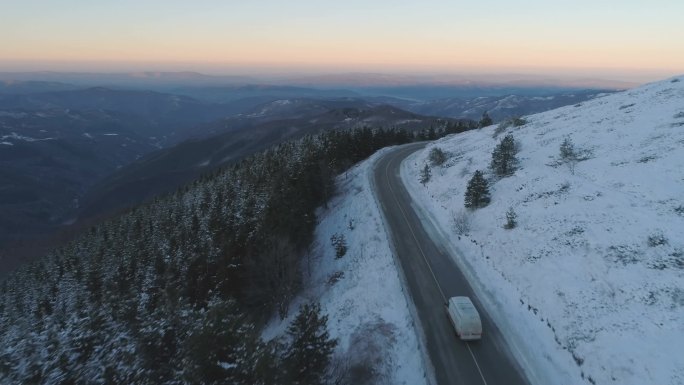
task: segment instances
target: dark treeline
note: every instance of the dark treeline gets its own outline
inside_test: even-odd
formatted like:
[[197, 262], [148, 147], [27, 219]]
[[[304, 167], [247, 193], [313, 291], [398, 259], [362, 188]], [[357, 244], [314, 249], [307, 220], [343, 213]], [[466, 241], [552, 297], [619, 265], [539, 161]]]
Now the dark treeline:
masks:
[[[266, 343], [259, 338], [260, 326], [274, 314], [287, 315], [290, 301], [300, 287], [302, 259], [310, 246], [316, 225], [315, 208], [323, 206], [334, 193], [334, 177], [384, 146], [406, 143], [415, 140], [417, 135], [401, 130], [366, 129], [331, 131], [283, 144], [204, 177], [172, 194], [94, 227], [77, 240], [12, 274], [0, 286], [0, 383], [45, 384], [201, 384], [237, 383], [252, 384], [305, 384], [320, 383], [336, 341], [327, 338], [326, 319], [315, 304], [302, 309], [284, 337]], [[475, 127], [472, 123], [457, 123], [438, 131], [431, 128], [417, 136], [423, 140]]]

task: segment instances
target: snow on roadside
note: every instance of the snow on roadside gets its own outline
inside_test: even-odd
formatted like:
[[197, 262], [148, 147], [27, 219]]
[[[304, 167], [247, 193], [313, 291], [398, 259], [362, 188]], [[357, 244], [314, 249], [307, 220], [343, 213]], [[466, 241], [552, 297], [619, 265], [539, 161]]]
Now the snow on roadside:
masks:
[[[536, 384], [684, 384], [684, 174], [684, 78], [668, 80], [528, 117], [526, 126], [508, 128], [520, 146], [518, 171], [512, 176], [495, 181], [488, 169], [492, 151], [505, 133], [494, 138], [496, 126], [443, 138], [408, 158], [402, 165], [402, 176], [417, 206], [435, 229], [435, 236], [448, 245], [482, 300], [482, 304], [498, 325], [531, 381]], [[477, 168], [486, 172], [490, 178], [491, 205], [472, 212], [464, 211], [463, 198], [467, 181]], [[444, 166], [432, 168], [432, 180], [423, 187], [419, 182], [419, 172], [428, 161], [429, 151], [437, 146], [451, 155]], [[557, 164], [560, 144], [570, 137], [577, 150], [584, 150], [590, 159], [577, 163], [574, 170], [564, 164]], [[459, 236], [452, 220], [458, 213], [465, 213], [471, 228]], [[512, 206], [518, 215], [518, 226], [510, 231], [503, 228], [506, 212]]]
[[[335, 354], [336, 362], [348, 366], [347, 371], [363, 377], [365, 365], [378, 375], [371, 383], [384, 383], [414, 385], [427, 384], [426, 373], [413, 322], [381, 216], [372, 191], [370, 181], [374, 164], [388, 150], [384, 149], [337, 178], [338, 193], [330, 202], [328, 208], [319, 210], [316, 238], [309, 261], [303, 268], [305, 279], [308, 283], [301, 296], [293, 302], [289, 317], [281, 322], [275, 321], [265, 330], [263, 336], [267, 339], [282, 334], [302, 303], [309, 301], [319, 301], [324, 314], [328, 315], [328, 327], [331, 337], [340, 339]], [[348, 250], [344, 256], [337, 258], [330, 237], [344, 235]]]

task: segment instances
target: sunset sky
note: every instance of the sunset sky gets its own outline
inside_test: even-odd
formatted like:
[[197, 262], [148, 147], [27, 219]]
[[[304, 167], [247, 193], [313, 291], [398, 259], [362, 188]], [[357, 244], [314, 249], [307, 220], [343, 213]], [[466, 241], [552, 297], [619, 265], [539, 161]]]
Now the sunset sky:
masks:
[[218, 73], [377, 71], [382, 72], [509, 72], [600, 76], [636, 80], [646, 80], [684, 72], [684, 1], [680, 0], [552, 0], [479, 0], [475, 1], [441, 0], [412, 1], [400, 0], [335, 0], [258, 0], [244, 1], [222, 0], [128, 0], [106, 1], [82, 0], [0, 0], [0, 70], [10, 71], [27, 70], [189, 70]]

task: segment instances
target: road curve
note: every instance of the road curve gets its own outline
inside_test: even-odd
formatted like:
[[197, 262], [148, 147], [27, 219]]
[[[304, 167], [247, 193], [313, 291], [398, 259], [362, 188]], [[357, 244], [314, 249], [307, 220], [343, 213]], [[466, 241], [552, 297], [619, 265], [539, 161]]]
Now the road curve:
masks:
[[[500, 333], [480, 304], [470, 286], [446, 250], [431, 239], [415, 212], [411, 203], [411, 199], [399, 175], [400, 164], [407, 156], [423, 147], [425, 143], [416, 143], [398, 147], [384, 155], [376, 164], [373, 176], [376, 196], [380, 204], [395, 255], [399, 259], [407, 289], [415, 305], [417, 320], [422, 327], [424, 347], [434, 370], [434, 378], [439, 385], [454, 384], [481, 385], [512, 385], [528, 383], [512, 358]], [[444, 307], [445, 299], [457, 295], [470, 296], [481, 315], [483, 327], [483, 338], [479, 341], [467, 343], [459, 340], [447, 318]]]

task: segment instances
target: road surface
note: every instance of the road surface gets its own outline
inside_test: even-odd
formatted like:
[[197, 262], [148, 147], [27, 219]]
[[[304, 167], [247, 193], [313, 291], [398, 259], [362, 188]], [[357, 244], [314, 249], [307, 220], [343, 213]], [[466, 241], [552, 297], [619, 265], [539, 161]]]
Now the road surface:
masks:
[[[424, 142], [402, 146], [382, 157], [377, 163], [374, 172], [375, 191], [386, 220], [393, 250], [400, 262], [408, 291], [414, 303], [418, 318], [424, 333], [424, 344], [434, 371], [434, 378], [439, 385], [454, 384], [481, 385], [505, 385], [528, 384], [515, 361], [511, 356], [500, 333], [478, 301], [465, 278], [444, 248], [433, 242], [413, 209], [410, 197], [399, 176], [400, 163], [410, 154], [423, 147]], [[483, 332], [482, 340], [466, 343], [457, 338], [444, 309], [445, 299], [456, 295], [467, 295], [472, 299], [482, 318]]]

